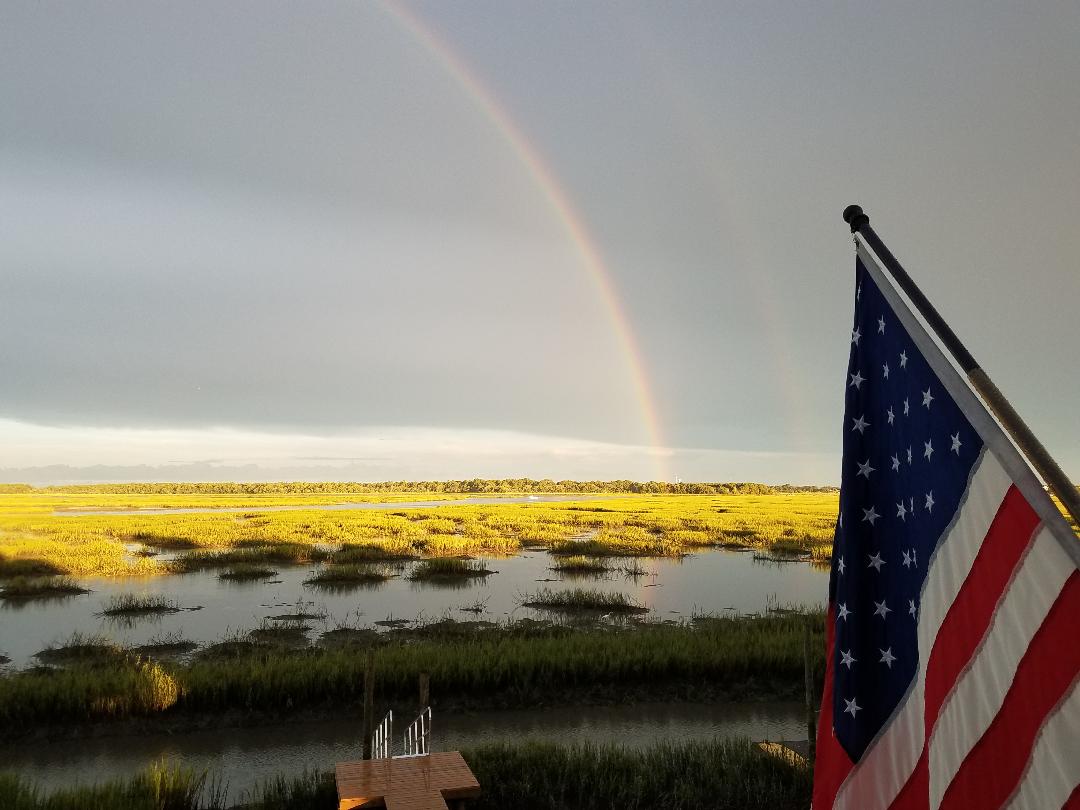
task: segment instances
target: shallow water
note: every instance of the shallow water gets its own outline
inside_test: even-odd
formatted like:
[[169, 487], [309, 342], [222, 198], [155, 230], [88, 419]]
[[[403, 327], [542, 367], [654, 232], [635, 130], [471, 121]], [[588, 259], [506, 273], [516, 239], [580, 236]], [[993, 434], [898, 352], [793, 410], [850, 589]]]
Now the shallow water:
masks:
[[[379, 585], [344, 591], [326, 591], [302, 584], [319, 566], [282, 566], [272, 582], [235, 583], [219, 580], [215, 571], [137, 579], [88, 579], [80, 581], [92, 593], [57, 600], [18, 602], [0, 601], [0, 653], [12, 659], [8, 669], [32, 665], [34, 654], [51, 644], [64, 642], [73, 632], [102, 636], [125, 645], [141, 645], [163, 635], [178, 634], [201, 645], [218, 641], [228, 634], [254, 629], [270, 617], [298, 612], [324, 614], [326, 618], [307, 620], [311, 640], [340, 623], [366, 627], [391, 618], [412, 620], [443, 618], [496, 620], [551, 618], [551, 613], [517, 606], [521, 594], [543, 588], [558, 590], [580, 587], [624, 593], [649, 609], [650, 619], [689, 619], [694, 613], [733, 614], [763, 613], [771, 604], [821, 606], [827, 594], [828, 574], [801, 562], [777, 563], [758, 561], [750, 553], [710, 550], [680, 559], [650, 558], [637, 561], [649, 573], [632, 578], [618, 572], [598, 579], [561, 577], [549, 569], [553, 558], [544, 551], [527, 552], [511, 558], [482, 560], [495, 574], [448, 587], [407, 581], [408, 564], [400, 567], [400, 576]], [[201, 608], [134, 620], [119, 621], [98, 615], [108, 598], [120, 594], [162, 595], [185, 608]], [[477, 602], [484, 606], [479, 615], [461, 609]], [[629, 560], [613, 560], [613, 565], [626, 565]]]
[[[354, 718], [324, 722], [292, 723], [280, 726], [208, 731], [176, 735], [147, 735], [25, 744], [0, 749], [4, 769], [15, 771], [52, 789], [129, 776], [161, 758], [218, 774], [227, 783], [230, 800], [235, 802], [261, 780], [277, 774], [298, 775], [305, 769], [331, 769], [337, 761], [360, 759], [360, 720]], [[642, 704], [631, 706], [573, 707], [442, 715], [435, 711], [432, 726], [432, 750], [455, 750], [487, 742], [537, 740], [565, 743], [614, 743], [637, 748], [660, 742], [681, 742], [691, 739], [746, 737], [775, 740], [805, 738], [804, 711], [799, 703], [780, 702], [744, 704]], [[395, 711], [395, 739], [398, 744], [412, 713]]]

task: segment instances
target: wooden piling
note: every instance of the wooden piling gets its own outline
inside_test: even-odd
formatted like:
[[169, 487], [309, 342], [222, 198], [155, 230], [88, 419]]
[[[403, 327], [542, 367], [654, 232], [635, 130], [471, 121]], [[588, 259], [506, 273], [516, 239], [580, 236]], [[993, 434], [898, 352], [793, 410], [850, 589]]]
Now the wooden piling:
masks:
[[366, 657], [364, 677], [363, 728], [362, 759], [367, 760], [372, 758], [372, 738], [374, 723], [373, 713], [374, 709], [374, 689], [375, 671], [374, 650], [369, 650]]

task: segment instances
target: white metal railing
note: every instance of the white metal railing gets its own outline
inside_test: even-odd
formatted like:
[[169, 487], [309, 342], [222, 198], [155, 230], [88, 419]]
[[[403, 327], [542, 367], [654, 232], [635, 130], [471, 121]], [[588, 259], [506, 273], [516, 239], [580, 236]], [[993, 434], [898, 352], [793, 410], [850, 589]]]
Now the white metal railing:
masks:
[[430, 753], [431, 727], [432, 712], [430, 706], [422, 711], [406, 730], [404, 734], [404, 756], [408, 757], [426, 755]]
[[376, 728], [371, 739], [372, 759], [389, 758], [391, 754], [390, 748], [391, 744], [393, 720], [393, 713], [391, 709]]

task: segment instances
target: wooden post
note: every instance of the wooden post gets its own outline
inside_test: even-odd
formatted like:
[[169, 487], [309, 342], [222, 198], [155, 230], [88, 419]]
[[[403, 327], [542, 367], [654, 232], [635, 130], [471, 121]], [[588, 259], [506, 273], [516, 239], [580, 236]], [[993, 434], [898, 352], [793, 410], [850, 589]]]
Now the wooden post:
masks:
[[419, 711], [422, 711], [430, 705], [430, 678], [429, 673], [421, 672], [419, 676]]
[[804, 672], [806, 716], [808, 739], [808, 762], [812, 766], [815, 760], [816, 748], [816, 715], [814, 703], [813, 674], [810, 653], [811, 649], [810, 638], [810, 622], [808, 618], [804, 624]]
[[364, 684], [363, 720], [363, 734], [362, 757], [366, 761], [372, 759], [372, 739], [374, 720], [373, 716], [374, 706], [374, 682], [375, 674], [374, 651], [369, 649], [365, 663]]

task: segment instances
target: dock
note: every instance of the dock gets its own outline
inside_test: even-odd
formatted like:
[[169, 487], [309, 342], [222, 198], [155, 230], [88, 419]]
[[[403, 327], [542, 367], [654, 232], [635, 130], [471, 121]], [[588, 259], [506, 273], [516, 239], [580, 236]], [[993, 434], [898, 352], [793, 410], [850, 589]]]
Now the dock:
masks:
[[393, 757], [338, 763], [336, 767], [336, 780], [339, 810], [386, 807], [390, 810], [454, 810], [466, 800], [478, 798], [480, 794], [479, 783], [458, 751], [432, 753], [419, 756]]

